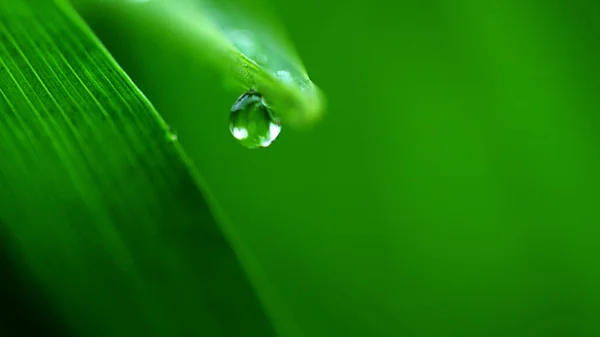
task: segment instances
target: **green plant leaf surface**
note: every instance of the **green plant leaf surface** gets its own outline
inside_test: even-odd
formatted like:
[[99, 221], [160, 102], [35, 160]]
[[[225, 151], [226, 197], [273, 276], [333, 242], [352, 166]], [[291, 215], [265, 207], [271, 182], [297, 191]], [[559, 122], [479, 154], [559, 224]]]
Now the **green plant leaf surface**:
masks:
[[299, 128], [305, 128], [315, 125], [323, 116], [326, 106], [325, 95], [310, 79], [300, 58], [282, 33], [283, 28], [264, 23], [274, 21], [266, 16], [263, 11], [251, 11], [247, 13], [247, 7], [238, 2], [203, 0], [163, 0], [143, 1], [117, 0], [102, 2], [91, 0], [72, 0], [76, 7], [82, 12], [86, 13], [109, 10], [126, 16], [129, 23], [134, 22], [139, 29], [152, 36], [158, 41], [162, 39], [175, 40], [180, 46], [184, 46], [185, 53], [193, 56], [221, 74], [222, 80], [229, 86], [243, 92], [253, 88], [264, 97], [269, 106], [286, 125]]
[[12, 0], [0, 2], [0, 219], [23, 270], [30, 271], [69, 327], [77, 336], [274, 336], [275, 332], [234, 250], [212, 214], [210, 198], [199, 189], [199, 179], [173, 135], [154, 109], [65, 2]]

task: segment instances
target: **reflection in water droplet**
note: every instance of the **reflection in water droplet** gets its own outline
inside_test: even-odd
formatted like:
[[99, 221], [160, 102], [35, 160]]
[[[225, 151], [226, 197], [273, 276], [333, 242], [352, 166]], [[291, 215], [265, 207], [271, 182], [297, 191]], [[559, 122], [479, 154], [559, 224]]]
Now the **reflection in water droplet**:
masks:
[[231, 134], [245, 147], [250, 148], [268, 147], [278, 136], [281, 130], [281, 123], [264, 103], [260, 94], [254, 90], [250, 90], [238, 98], [232, 108], [229, 121]]

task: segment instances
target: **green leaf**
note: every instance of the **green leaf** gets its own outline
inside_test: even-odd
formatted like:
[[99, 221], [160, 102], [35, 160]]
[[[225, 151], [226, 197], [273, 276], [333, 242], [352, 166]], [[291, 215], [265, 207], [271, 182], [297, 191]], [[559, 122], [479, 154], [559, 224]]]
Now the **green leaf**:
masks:
[[[80, 336], [271, 336], [276, 334], [245, 272], [257, 288], [266, 286], [251, 259], [229, 226], [219, 227], [210, 209], [216, 209], [208, 194], [202, 193], [200, 179], [166, 124], [147, 100], [110, 56], [68, 4], [62, 1], [11, 0], [0, 2], [0, 222], [24, 275], [30, 272], [73, 332]], [[261, 288], [261, 296], [268, 301], [268, 289]], [[216, 211], [224, 225], [228, 222]]]
[[224, 81], [236, 87], [242, 93], [252, 88], [260, 93], [285, 124], [294, 127], [304, 127], [312, 125], [322, 118], [326, 104], [325, 97], [321, 91], [310, 79], [300, 58], [282, 35], [280, 29], [259, 21], [269, 21], [263, 16], [255, 18], [250, 14], [245, 14], [249, 9], [240, 3], [230, 4], [223, 1], [199, 0], [156, 0], [148, 1], [115, 0], [107, 2], [99, 2], [95, 0], [73, 0], [81, 11], [95, 11], [99, 8], [125, 12], [128, 22], [135, 22], [147, 34], [151, 34], [158, 42], [162, 39], [173, 41], [187, 47], [187, 53], [200, 59], [222, 75]]

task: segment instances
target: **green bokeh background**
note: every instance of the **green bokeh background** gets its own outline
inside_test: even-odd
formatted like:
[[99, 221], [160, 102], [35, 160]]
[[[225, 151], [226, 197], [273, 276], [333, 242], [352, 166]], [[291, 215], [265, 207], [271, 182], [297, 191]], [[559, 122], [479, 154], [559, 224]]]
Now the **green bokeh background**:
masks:
[[314, 129], [302, 131], [284, 127], [280, 137], [269, 149], [245, 150], [230, 136], [227, 125], [228, 109], [241, 93], [226, 90], [217, 74], [167, 40], [158, 40], [121, 20], [101, 15], [88, 17], [89, 23], [110, 51], [172, 127], [228, 218], [257, 258], [287, 312], [306, 337], [465, 336], [600, 336], [600, 178], [600, 23], [597, 19], [600, 7], [596, 2], [515, 0], [495, 1], [437, 0], [420, 3], [405, 1], [271, 1], [271, 9], [283, 22], [313, 81], [323, 89], [328, 99], [327, 115]]

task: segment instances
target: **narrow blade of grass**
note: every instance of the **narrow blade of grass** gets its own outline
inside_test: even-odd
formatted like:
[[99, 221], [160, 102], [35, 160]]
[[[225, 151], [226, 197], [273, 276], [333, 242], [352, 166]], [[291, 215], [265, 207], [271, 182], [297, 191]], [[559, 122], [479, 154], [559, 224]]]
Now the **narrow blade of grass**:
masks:
[[208, 200], [198, 187], [198, 177], [158, 114], [117, 65], [66, 3], [61, 1], [10, 0], [0, 4], [0, 220], [24, 270], [30, 271], [75, 334], [85, 336], [275, 336], [274, 330], [234, 252], [211, 213]]
[[326, 101], [324, 94], [310, 79], [302, 62], [288, 42], [281, 38], [277, 28], [269, 28], [256, 24], [261, 18], [249, 18], [237, 4], [206, 0], [156, 0], [145, 2], [126, 0], [116, 0], [108, 2], [100, 2], [93, 0], [72, 0], [81, 11], [86, 12], [109, 8], [114, 11], [126, 13], [127, 20], [134, 22], [146, 33], [161, 39], [171, 40], [187, 48], [186, 52], [198, 58], [220, 73], [226, 82], [236, 87], [240, 94], [252, 88], [261, 93], [272, 109], [285, 124], [292, 127], [310, 127], [321, 119], [325, 111]]

